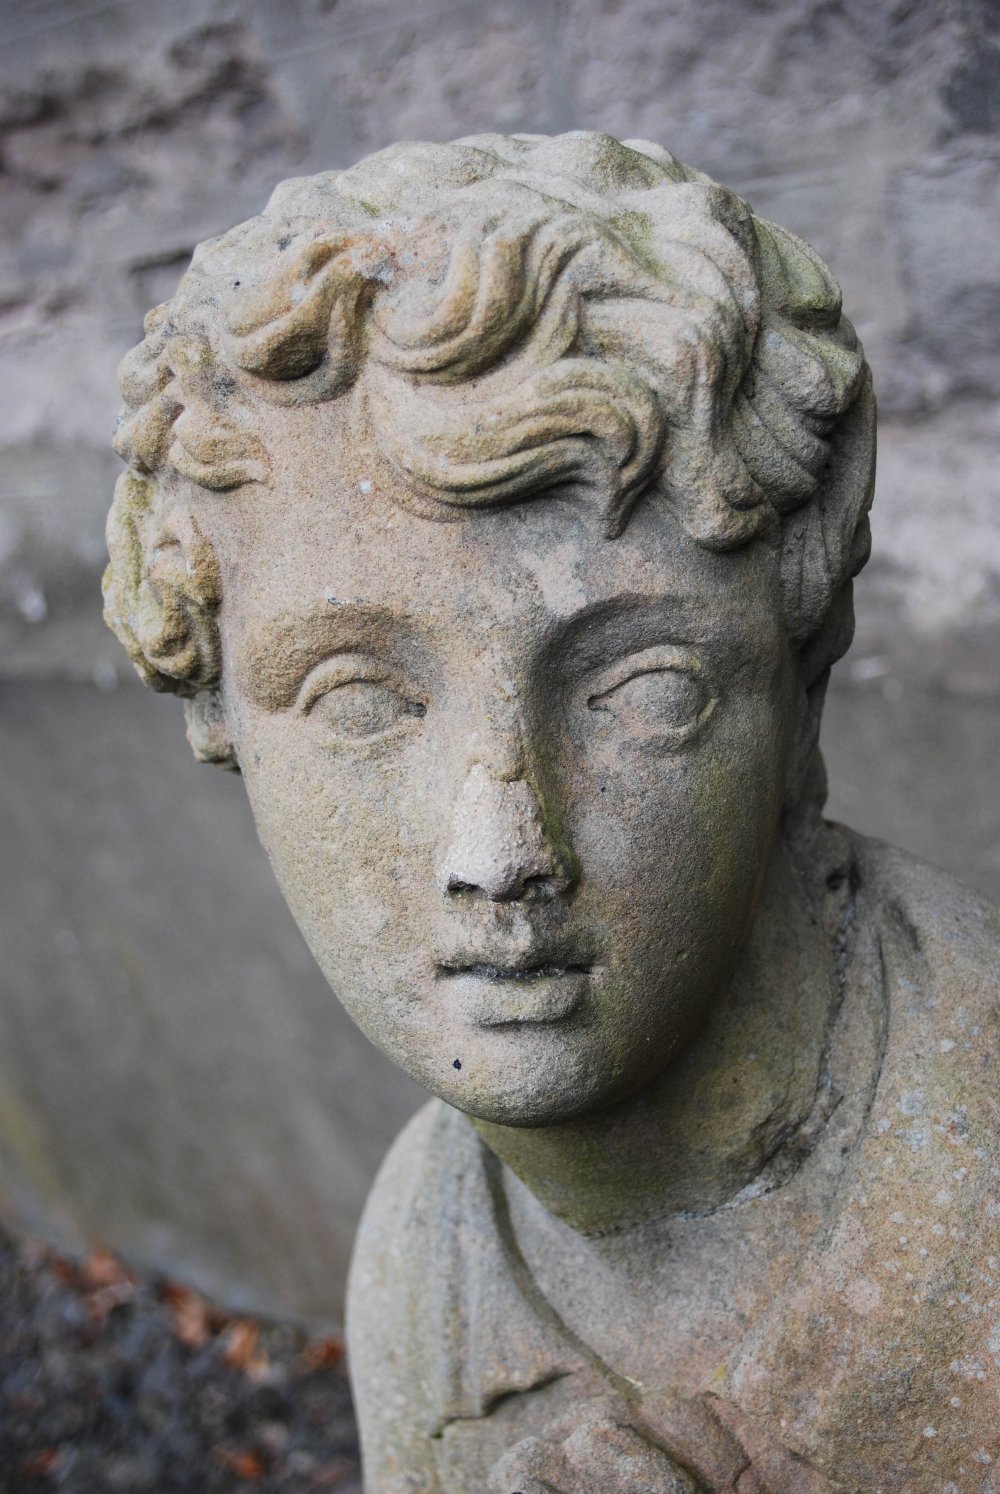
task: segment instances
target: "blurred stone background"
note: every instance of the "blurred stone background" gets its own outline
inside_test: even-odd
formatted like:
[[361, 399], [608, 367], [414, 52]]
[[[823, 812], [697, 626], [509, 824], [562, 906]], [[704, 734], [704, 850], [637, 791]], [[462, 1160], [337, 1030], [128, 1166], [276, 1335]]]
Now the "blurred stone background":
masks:
[[143, 311], [171, 293], [195, 243], [258, 210], [279, 178], [347, 164], [398, 137], [444, 138], [473, 131], [596, 128], [662, 142], [810, 240], [836, 270], [874, 368], [882, 415], [874, 558], [858, 587], [859, 638], [832, 685], [825, 735], [834, 813], [1000, 894], [1000, 11], [996, 0], [419, 0], [5, 0], [0, 9], [0, 872], [0, 1215], [70, 1245], [103, 1238], [140, 1265], [167, 1267], [235, 1304], [336, 1320], [354, 1221], [379, 1154], [419, 1097], [340, 1016], [275, 891], [236, 778], [196, 765], [186, 751], [179, 705], [144, 693], [98, 615], [103, 522], [118, 464], [109, 449], [118, 357], [140, 337]]

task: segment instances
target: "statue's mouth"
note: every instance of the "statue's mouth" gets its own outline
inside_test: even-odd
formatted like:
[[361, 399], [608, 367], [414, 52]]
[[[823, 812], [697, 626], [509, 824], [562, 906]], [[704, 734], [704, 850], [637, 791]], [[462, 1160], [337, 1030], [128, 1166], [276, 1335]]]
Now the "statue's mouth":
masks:
[[532, 1025], [548, 1025], [563, 1021], [575, 1012], [583, 1002], [594, 967], [586, 964], [541, 960], [534, 962], [522, 961], [512, 964], [484, 961], [437, 965], [438, 977], [447, 982], [449, 999], [463, 1018], [475, 1026], [490, 1028]]
[[437, 968], [442, 975], [466, 974], [489, 980], [503, 981], [528, 982], [571, 974], [589, 974], [593, 968], [589, 965], [552, 963], [505, 965], [489, 962], [461, 965], [442, 965]]

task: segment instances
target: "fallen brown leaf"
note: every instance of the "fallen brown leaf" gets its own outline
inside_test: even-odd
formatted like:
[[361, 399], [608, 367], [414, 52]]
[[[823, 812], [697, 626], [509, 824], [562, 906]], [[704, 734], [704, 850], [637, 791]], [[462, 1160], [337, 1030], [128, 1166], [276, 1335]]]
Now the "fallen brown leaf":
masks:
[[299, 1356], [296, 1366], [301, 1372], [308, 1372], [341, 1364], [345, 1355], [345, 1347], [343, 1338], [334, 1335], [308, 1343]]
[[118, 1257], [110, 1250], [104, 1247], [96, 1247], [81, 1263], [79, 1274], [84, 1288], [90, 1290], [97, 1290], [112, 1287], [134, 1287], [136, 1278]]
[[160, 1295], [171, 1311], [175, 1337], [188, 1348], [200, 1348], [213, 1336], [215, 1315], [207, 1302], [194, 1290], [179, 1283], [168, 1281], [162, 1285]]
[[254, 1378], [259, 1378], [267, 1373], [269, 1365], [267, 1356], [259, 1346], [260, 1332], [258, 1325], [249, 1319], [237, 1319], [230, 1323], [224, 1333], [224, 1362], [231, 1368], [241, 1370]]
[[56, 1469], [60, 1461], [60, 1454], [58, 1449], [49, 1448], [41, 1451], [22, 1460], [19, 1466], [20, 1471], [23, 1476], [29, 1478], [39, 1478]]
[[237, 1319], [232, 1322], [226, 1330], [224, 1336], [224, 1361], [230, 1368], [245, 1369], [256, 1353], [259, 1341], [259, 1327], [249, 1319]]
[[49, 1271], [61, 1284], [77, 1289], [79, 1288], [79, 1271], [75, 1263], [68, 1259], [53, 1252], [49, 1256], [46, 1264]]
[[249, 1481], [253, 1481], [263, 1476], [267, 1471], [263, 1460], [258, 1452], [252, 1449], [230, 1449], [219, 1447], [214, 1450], [214, 1458], [235, 1473], [238, 1478]]

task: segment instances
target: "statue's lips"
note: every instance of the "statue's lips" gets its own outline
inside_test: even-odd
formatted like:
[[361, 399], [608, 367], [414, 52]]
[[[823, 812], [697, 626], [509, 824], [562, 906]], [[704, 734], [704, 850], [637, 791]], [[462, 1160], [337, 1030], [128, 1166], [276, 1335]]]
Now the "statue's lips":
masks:
[[478, 961], [466, 965], [439, 965], [438, 974], [447, 984], [448, 997], [463, 1018], [473, 1025], [488, 1028], [531, 1025], [549, 1025], [563, 1021], [575, 1012], [584, 999], [593, 969], [590, 965], [551, 963], [505, 965]]

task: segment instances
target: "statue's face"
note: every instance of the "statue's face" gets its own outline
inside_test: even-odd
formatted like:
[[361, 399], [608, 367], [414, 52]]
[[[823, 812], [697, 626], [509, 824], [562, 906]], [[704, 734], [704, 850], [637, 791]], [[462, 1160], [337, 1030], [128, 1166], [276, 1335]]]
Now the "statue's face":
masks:
[[731, 976], [777, 832], [789, 751], [792, 671], [775, 599], [772, 556], [761, 544], [727, 556], [701, 549], [658, 504], [641, 501], [621, 539], [604, 539], [593, 498], [554, 494], [440, 523], [406, 512], [356, 453], [348, 466], [330, 441], [275, 453], [272, 492], [245, 497], [241, 525], [218, 535], [225, 595], [221, 619], [227, 713], [261, 836], [287, 900], [336, 995], [375, 1043], [426, 1088], [474, 1116], [514, 1124], [548, 1124], [628, 1095], [660, 1071], [694, 1032]]

